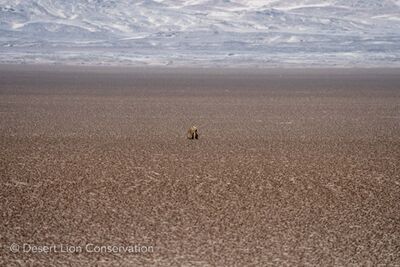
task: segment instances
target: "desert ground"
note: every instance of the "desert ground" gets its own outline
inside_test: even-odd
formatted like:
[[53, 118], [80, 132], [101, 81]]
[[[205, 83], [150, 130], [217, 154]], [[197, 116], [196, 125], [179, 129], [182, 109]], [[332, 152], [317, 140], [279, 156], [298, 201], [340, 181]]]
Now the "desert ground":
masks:
[[[400, 69], [207, 69], [33, 66], [1, 65], [0, 70], [0, 265], [143, 266], [400, 266]], [[149, 251], [87, 251], [87, 244], [122, 247], [130, 246], [147, 247]], [[186, 131], [192, 125], [198, 126], [199, 140], [187, 140]], [[59, 251], [64, 247], [85, 248], [81, 251]], [[52, 251], [44, 251], [46, 246], [56, 246]]]

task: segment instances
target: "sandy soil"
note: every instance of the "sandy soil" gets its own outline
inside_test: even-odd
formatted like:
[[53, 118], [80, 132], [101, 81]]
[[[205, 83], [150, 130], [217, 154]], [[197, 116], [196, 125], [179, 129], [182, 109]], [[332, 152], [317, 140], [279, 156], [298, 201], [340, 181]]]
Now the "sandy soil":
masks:
[[[400, 265], [400, 70], [222, 70], [146, 69], [0, 66], [0, 244], [0, 265], [22, 264], [57, 265], [110, 265], [241, 266], [364, 265]], [[135, 245], [146, 246], [154, 251], [132, 253], [92, 252], [85, 250], [87, 244], [124, 246]], [[44, 252], [24, 251], [24, 244], [43, 246], [48, 245], [82, 247], [84, 251], [73, 253], [56, 251]], [[199, 126], [200, 140], [185, 140], [186, 129], [193, 124]]]

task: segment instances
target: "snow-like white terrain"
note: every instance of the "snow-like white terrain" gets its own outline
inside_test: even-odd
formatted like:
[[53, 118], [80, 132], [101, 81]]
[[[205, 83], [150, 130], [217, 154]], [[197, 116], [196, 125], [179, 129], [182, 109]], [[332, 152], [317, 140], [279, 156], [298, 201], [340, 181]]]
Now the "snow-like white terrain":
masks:
[[315, 66], [400, 66], [400, 0], [394, 0], [224, 0], [67, 0], [0, 0], [0, 62], [41, 62], [73, 64], [132, 64], [218, 66], [294, 66], [298, 65]]

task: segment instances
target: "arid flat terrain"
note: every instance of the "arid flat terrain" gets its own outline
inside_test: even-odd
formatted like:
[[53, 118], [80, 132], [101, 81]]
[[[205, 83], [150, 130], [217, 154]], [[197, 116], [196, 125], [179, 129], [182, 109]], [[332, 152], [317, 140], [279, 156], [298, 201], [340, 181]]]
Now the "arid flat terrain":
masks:
[[[400, 69], [369, 69], [249, 70], [130, 68], [38, 66], [0, 66], [0, 265], [37, 265], [160, 266], [351, 266], [400, 266]], [[194, 124], [199, 127], [200, 140], [186, 140], [186, 129]], [[92, 251], [96, 247], [115, 246], [118, 251]], [[136, 245], [141, 251], [129, 252], [119, 249]], [[64, 251], [67, 246], [78, 251]]]

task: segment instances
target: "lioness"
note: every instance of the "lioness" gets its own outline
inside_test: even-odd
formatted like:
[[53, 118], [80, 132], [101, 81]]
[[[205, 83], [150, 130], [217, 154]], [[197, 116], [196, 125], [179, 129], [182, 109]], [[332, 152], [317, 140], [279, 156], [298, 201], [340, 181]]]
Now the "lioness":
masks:
[[190, 139], [198, 139], [198, 130], [196, 126], [191, 126], [193, 127], [190, 127], [187, 133], [187, 138]]

